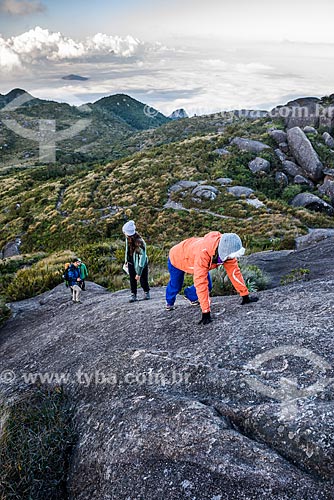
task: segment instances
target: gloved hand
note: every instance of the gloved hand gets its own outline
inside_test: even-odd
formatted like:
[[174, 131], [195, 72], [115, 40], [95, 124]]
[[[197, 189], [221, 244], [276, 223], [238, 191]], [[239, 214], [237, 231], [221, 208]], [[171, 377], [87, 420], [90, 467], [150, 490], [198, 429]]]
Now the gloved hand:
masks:
[[257, 302], [259, 300], [258, 297], [251, 297], [248, 295], [244, 296], [243, 295], [241, 305], [249, 304], [250, 303]]
[[202, 313], [202, 318], [199, 322], [198, 324], [202, 324], [204, 325], [208, 324], [212, 322], [211, 313], [209, 312], [205, 313]]

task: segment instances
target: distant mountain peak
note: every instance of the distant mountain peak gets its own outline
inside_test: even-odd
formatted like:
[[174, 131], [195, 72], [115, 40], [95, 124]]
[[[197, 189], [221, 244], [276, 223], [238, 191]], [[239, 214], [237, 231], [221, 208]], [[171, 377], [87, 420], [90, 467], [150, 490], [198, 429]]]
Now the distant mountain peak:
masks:
[[170, 119], [175, 120], [187, 118], [189, 117], [185, 109], [181, 108], [172, 112], [169, 116]]
[[134, 129], [143, 130], [156, 127], [168, 122], [170, 120], [157, 110], [141, 102], [126, 94], [114, 94], [116, 95], [107, 96], [100, 99], [93, 104], [92, 105], [93, 108], [101, 110], [106, 114], [112, 116], [117, 117]]
[[72, 74], [61, 77], [64, 80], [68, 80], [73, 81], [71, 80], [78, 81], [85, 81], [89, 79], [88, 77], [84, 77], [79, 75]]
[[23, 106], [39, 102], [39, 99], [33, 97], [31, 94], [24, 90], [19, 88], [16, 88], [4, 95], [0, 95], [0, 109], [5, 108], [6, 106], [6, 110], [14, 110]]
[[26, 91], [22, 89], [18, 88], [16, 88], [12, 90], [7, 94], [5, 95], [7, 102], [9, 102], [17, 98], [23, 96], [21, 95], [26, 95], [32, 98], [34, 97]]

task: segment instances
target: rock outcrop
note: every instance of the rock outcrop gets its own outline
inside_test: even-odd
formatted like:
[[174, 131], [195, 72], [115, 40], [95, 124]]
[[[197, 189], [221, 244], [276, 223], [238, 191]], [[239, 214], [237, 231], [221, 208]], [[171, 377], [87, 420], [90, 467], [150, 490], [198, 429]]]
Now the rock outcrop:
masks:
[[284, 187], [288, 186], [289, 182], [287, 175], [283, 172], [277, 171], [275, 175], [275, 182], [283, 188]]
[[218, 148], [214, 150], [214, 153], [218, 154], [220, 156], [225, 156], [230, 154], [230, 153], [227, 149], [223, 148]]
[[222, 186], [225, 186], [230, 184], [234, 181], [232, 179], [228, 178], [219, 178], [215, 180], [217, 181], [216, 182]]
[[177, 192], [189, 189], [198, 186], [198, 182], [194, 181], [181, 180], [169, 187], [169, 192]]
[[278, 145], [281, 143], [286, 143], [287, 139], [287, 134], [285, 131], [277, 129], [273, 129], [275, 130], [271, 130], [269, 133]]
[[275, 153], [278, 159], [282, 162], [283, 162], [288, 159], [287, 158], [286, 154], [279, 148], [277, 148], [276, 150], [275, 148]]
[[185, 109], [181, 108], [172, 112], [169, 116], [170, 119], [173, 120], [177, 120], [182, 119], [190, 117], [189, 116], [186, 111]]
[[278, 106], [271, 111], [271, 115], [280, 117], [284, 119], [288, 129], [295, 127], [301, 127], [303, 128], [307, 126], [315, 127], [319, 126], [320, 106], [321, 102], [319, 98], [313, 97], [307, 97], [303, 98], [299, 98], [289, 102], [284, 106]]
[[21, 239], [17, 238], [13, 241], [11, 241], [6, 244], [0, 252], [0, 258], [3, 259], [9, 258], [15, 256], [20, 255], [20, 251]]
[[334, 242], [334, 229], [319, 228], [310, 230], [309, 229], [309, 233], [303, 236], [296, 238], [296, 248], [299, 249], [308, 247], [320, 242], [328, 238], [333, 238], [330, 241]]
[[219, 190], [213, 186], [207, 185], [202, 185], [195, 187], [195, 188], [192, 192], [192, 194], [196, 197], [203, 199], [212, 200], [212, 201], [216, 199], [217, 195], [219, 194]]
[[205, 327], [197, 325], [200, 312], [179, 299], [175, 312], [164, 311], [164, 289], [152, 289], [152, 300], [128, 306], [128, 292], [109, 293], [90, 282], [81, 305], [73, 306], [63, 285], [37, 298], [13, 304], [13, 317], [0, 332], [1, 352], [0, 370], [12, 370], [16, 379], [10, 383], [0, 382], [2, 397], [9, 405], [15, 397], [16, 389], [25, 390], [24, 374], [65, 374], [63, 387], [76, 408], [77, 443], [73, 451], [67, 487], [71, 499], [90, 500], [114, 499], [177, 500], [191, 498], [206, 500], [245, 500], [256, 499], [329, 500], [333, 491], [332, 470], [334, 455], [334, 401], [330, 383], [334, 358], [332, 346], [334, 327], [327, 319], [334, 311], [334, 281], [326, 278], [260, 293], [260, 302], [251, 306], [241, 306], [239, 297], [213, 298], [214, 323]]
[[333, 279], [334, 275], [334, 259], [333, 255], [334, 237], [334, 229], [316, 229], [303, 236], [296, 239], [297, 250], [267, 251], [261, 252], [245, 257], [246, 263], [256, 265], [262, 269], [270, 278], [270, 287], [276, 287], [280, 285], [280, 281], [293, 272], [300, 269], [306, 269], [310, 271], [307, 277], [311, 282], [319, 278], [324, 281]]
[[255, 153], [259, 153], [270, 148], [269, 146], [259, 141], [249, 139], [245, 138], [237, 137], [233, 139], [232, 138], [231, 145], [236, 145], [240, 150]]
[[297, 175], [302, 175], [303, 173], [302, 169], [294, 162], [293, 162], [289, 160], [285, 160], [282, 165], [282, 168], [287, 175], [294, 177]]
[[314, 211], [326, 213], [326, 214], [331, 216], [334, 215], [334, 211], [333, 207], [322, 199], [316, 196], [311, 193], [304, 192], [297, 195], [291, 200], [290, 204], [295, 207], [303, 207]]
[[229, 193], [236, 197], [246, 196], [247, 197], [254, 193], [254, 190], [250, 188], [243, 186], [233, 186], [228, 188], [227, 189], [228, 193]]
[[268, 173], [270, 170], [270, 162], [265, 159], [258, 157], [255, 158], [255, 159], [250, 162], [248, 166], [252, 173], [256, 174], [259, 173]]
[[318, 134], [317, 130], [313, 127], [309, 126], [307, 126], [303, 128], [303, 130], [305, 133], [306, 134], [312, 134], [316, 135]]
[[318, 181], [322, 177], [323, 166], [320, 160], [311, 143], [302, 130], [298, 127], [293, 127], [288, 132], [288, 141], [289, 147], [295, 159], [302, 169], [307, 177], [314, 181]]
[[334, 199], [334, 180], [330, 179], [325, 179], [324, 183], [320, 186], [319, 186], [318, 190], [321, 195], [325, 195], [329, 196], [333, 201]]
[[332, 136], [327, 132], [324, 132], [323, 134], [323, 138], [326, 145], [330, 148], [334, 148], [334, 140]]

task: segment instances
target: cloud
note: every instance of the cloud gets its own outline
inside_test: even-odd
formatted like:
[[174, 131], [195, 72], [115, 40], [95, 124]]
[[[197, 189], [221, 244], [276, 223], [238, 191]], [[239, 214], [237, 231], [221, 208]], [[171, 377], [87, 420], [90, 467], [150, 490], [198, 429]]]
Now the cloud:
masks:
[[21, 62], [19, 56], [9, 47], [8, 46], [4, 40], [0, 38], [0, 68], [7, 71], [11, 71], [16, 68], [21, 66]]
[[236, 64], [236, 68], [238, 72], [245, 74], [250, 74], [265, 73], [274, 69], [272, 66], [266, 65], [261, 63], [253, 62], [251, 63], [240, 63]]
[[0, 36], [0, 45], [6, 52], [7, 56], [2, 60], [0, 64], [10, 70], [15, 65], [21, 65], [23, 66], [36, 63], [42, 60], [55, 62], [59, 61], [85, 59], [86, 60], [97, 59], [112, 55], [116, 57], [131, 58], [129, 57], [138, 56], [147, 50], [163, 50], [163, 47], [158, 44], [153, 45], [145, 44], [139, 40], [131, 36], [122, 37], [103, 34], [99, 33], [87, 38], [83, 41], [77, 41], [71, 38], [65, 36], [59, 32], [51, 32], [47, 29], [43, 29], [40, 27], [36, 27], [24, 33], [6, 40]]
[[131, 36], [128, 36], [124, 38], [117, 36], [112, 36], [100, 33], [98, 33], [92, 37], [88, 38], [85, 45], [87, 53], [91, 55], [95, 55], [112, 53], [126, 57], [130, 57], [134, 55], [140, 51], [141, 46], [143, 46], [143, 43]]
[[37, 0], [0, 0], [0, 11], [10, 15], [17, 16], [22, 16], [32, 14], [30, 13], [42, 12], [45, 10], [45, 6], [41, 2]]
[[12, 50], [23, 60], [26, 62], [34, 63], [42, 59], [51, 60], [58, 60], [82, 57], [85, 53], [85, 48], [83, 43], [74, 41], [73, 39], [65, 37], [60, 32], [49, 32], [49, 30], [36, 27], [36, 28], [15, 37], [13, 37], [7, 41]]

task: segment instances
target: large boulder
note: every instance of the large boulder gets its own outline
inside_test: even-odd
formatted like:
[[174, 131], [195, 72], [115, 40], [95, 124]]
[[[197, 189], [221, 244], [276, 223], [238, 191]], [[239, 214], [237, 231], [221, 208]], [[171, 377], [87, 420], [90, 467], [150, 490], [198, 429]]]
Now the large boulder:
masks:
[[323, 184], [319, 186], [318, 190], [321, 195], [326, 195], [332, 199], [334, 199], [334, 179], [328, 176], [326, 176]]
[[270, 148], [269, 146], [259, 141], [249, 139], [245, 138], [235, 137], [231, 142], [232, 145], [236, 145], [240, 150], [255, 153], [259, 153]]
[[288, 142], [283, 142], [279, 144], [279, 148], [283, 153], [288, 154], [289, 152], [289, 147], [287, 143]]
[[295, 127], [306, 127], [304, 126], [318, 127], [319, 123], [320, 109], [320, 99], [315, 97], [308, 97], [304, 98], [300, 98], [289, 102], [284, 106], [278, 106], [271, 111], [271, 115], [274, 116], [283, 118], [288, 129]]
[[319, 120], [319, 126], [327, 128], [331, 132], [334, 126], [334, 105], [329, 105], [331, 106], [324, 107], [321, 111], [320, 117]]
[[227, 149], [223, 148], [218, 148], [214, 150], [214, 153], [218, 154], [220, 156], [225, 156], [230, 154], [230, 153]]
[[287, 134], [285, 131], [277, 129], [274, 129], [269, 132], [270, 135], [275, 141], [278, 145], [281, 143], [285, 143], [287, 139]]
[[232, 179], [228, 178], [219, 178], [215, 180], [217, 181], [216, 182], [222, 186], [225, 186], [230, 184], [234, 181]]
[[289, 181], [287, 175], [283, 172], [278, 171], [275, 175], [275, 181], [278, 185], [282, 187], [282, 188], [287, 186], [289, 183]]
[[257, 198], [253, 198], [249, 199], [247, 198], [245, 201], [246, 203], [254, 208], [258, 209], [263, 208], [265, 208], [265, 204]]
[[318, 134], [317, 130], [313, 127], [309, 126], [307, 126], [303, 128], [303, 130], [305, 133], [306, 134], [312, 134], [316, 135]]
[[334, 229], [318, 228], [316, 229], [310, 229], [308, 234], [301, 236], [296, 238], [296, 248], [299, 249], [309, 247], [315, 244], [328, 238], [332, 238], [334, 244]]
[[177, 202], [170, 200], [168, 200], [163, 206], [163, 208], [167, 209], [180, 210], [187, 210], [182, 204], [182, 203]]
[[[269, 286], [271, 288], [279, 287], [282, 282], [286, 282], [289, 276], [293, 282], [294, 274], [297, 282], [298, 280], [298, 270], [304, 269], [309, 271], [306, 276], [312, 286], [315, 280], [320, 279], [327, 282], [331, 287], [334, 274], [334, 258], [333, 254], [334, 242], [334, 236], [328, 233], [325, 237], [325, 232], [330, 231], [334, 232], [334, 229], [316, 229], [308, 234], [296, 239], [296, 247], [304, 246], [299, 250], [266, 251], [260, 252], [244, 257], [245, 263], [258, 266], [261, 270], [267, 274], [270, 279]], [[304, 238], [305, 244], [299, 245], [299, 241], [303, 241]], [[311, 241], [313, 232], [315, 233], [314, 237], [314, 241]], [[285, 289], [282, 289], [283, 294]]]
[[292, 177], [294, 177], [297, 175], [302, 175], [303, 173], [302, 169], [294, 162], [293, 162], [289, 160], [285, 160], [284, 162], [283, 160], [282, 168], [284, 172], [288, 175]]
[[198, 184], [198, 182], [192, 181], [183, 180], [179, 181], [170, 187], [169, 190], [171, 192], [178, 192], [184, 190], [185, 190], [196, 187]]
[[325, 144], [330, 148], [334, 148], [334, 140], [332, 136], [327, 132], [324, 132], [322, 137], [323, 137]]
[[275, 148], [275, 153], [278, 159], [282, 162], [286, 161], [287, 159], [287, 157], [285, 153], [279, 148], [277, 148], [276, 150]]
[[177, 120], [187, 118], [189, 117], [185, 109], [181, 108], [172, 112], [169, 116], [170, 119], [173, 120]]
[[214, 201], [219, 193], [219, 190], [213, 186], [207, 185], [200, 185], [195, 188], [192, 192], [193, 195], [199, 198]]
[[227, 188], [228, 193], [229, 193], [236, 197], [246, 196], [247, 197], [254, 193], [254, 192], [255, 191], [250, 188], [242, 186], [235, 186]]
[[291, 200], [290, 204], [295, 207], [303, 207], [314, 211], [326, 213], [326, 214], [331, 216], [334, 215], [334, 210], [332, 206], [320, 198], [310, 193], [304, 192], [306, 193], [301, 193], [296, 196]]
[[268, 160], [258, 157], [255, 158], [255, 159], [250, 162], [248, 166], [251, 171], [253, 174], [262, 173], [268, 173], [270, 170], [270, 163]]
[[9, 242], [5, 245], [0, 253], [0, 258], [4, 259], [20, 255], [20, 251], [21, 239], [17, 238], [13, 241]]
[[307, 177], [314, 181], [318, 181], [322, 176], [323, 166], [318, 156], [311, 143], [303, 131], [298, 127], [293, 127], [288, 132], [288, 144], [293, 156], [304, 172]]

